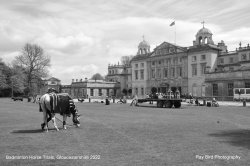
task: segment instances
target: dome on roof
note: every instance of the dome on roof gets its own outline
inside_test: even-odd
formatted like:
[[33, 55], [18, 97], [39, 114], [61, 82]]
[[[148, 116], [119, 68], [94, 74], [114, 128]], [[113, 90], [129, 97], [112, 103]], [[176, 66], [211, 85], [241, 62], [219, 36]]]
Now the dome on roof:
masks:
[[143, 40], [139, 43], [138, 48], [138, 50], [137, 55], [141, 55], [145, 54], [150, 53], [150, 46], [148, 42], [146, 41], [145, 40], [143, 35]]
[[200, 29], [197, 33], [198, 34], [212, 34], [212, 32], [208, 29], [204, 27]]
[[138, 47], [150, 47], [149, 43], [146, 41], [144, 40], [140, 42]]

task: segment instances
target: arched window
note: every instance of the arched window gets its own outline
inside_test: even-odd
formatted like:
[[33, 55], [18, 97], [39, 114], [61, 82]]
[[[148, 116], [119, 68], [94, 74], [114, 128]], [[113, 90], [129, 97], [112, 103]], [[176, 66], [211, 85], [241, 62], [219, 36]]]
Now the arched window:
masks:
[[204, 42], [206, 44], [208, 44], [208, 40], [207, 37], [205, 37]]
[[199, 39], [199, 44], [203, 43], [202, 42], [202, 36], [200, 36]]

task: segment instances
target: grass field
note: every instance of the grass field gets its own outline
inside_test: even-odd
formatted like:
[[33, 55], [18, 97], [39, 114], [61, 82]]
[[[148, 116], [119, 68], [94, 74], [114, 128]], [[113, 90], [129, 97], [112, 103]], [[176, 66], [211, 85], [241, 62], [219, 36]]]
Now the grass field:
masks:
[[[18, 101], [14, 102], [9, 99], [0, 99], [0, 165], [3, 166], [7, 165], [11, 166], [18, 165], [54, 165], [58, 166], [63, 165], [91, 165], [96, 166], [100, 165], [109, 166], [115, 165], [119, 166], [126, 165], [151, 165], [155, 166], [168, 165], [250, 165], [250, 107], [227, 107], [223, 106], [216, 108], [189, 106], [185, 105], [180, 109], [153, 108], [149, 106], [131, 107], [127, 104], [112, 104], [107, 106], [100, 103], [76, 103], [81, 115], [81, 127], [77, 128], [69, 126], [67, 130], [62, 130], [62, 122], [56, 121], [61, 130], [58, 132], [53, 129], [52, 123], [49, 124], [50, 128], [48, 133], [41, 131], [40, 126], [42, 119], [42, 113], [38, 112], [38, 105], [33, 103], [23, 102]], [[71, 118], [67, 120], [68, 124], [72, 124]], [[25, 159], [16, 159], [20, 155]], [[79, 159], [62, 159], [71, 157]], [[58, 118], [62, 119], [58, 114]]]

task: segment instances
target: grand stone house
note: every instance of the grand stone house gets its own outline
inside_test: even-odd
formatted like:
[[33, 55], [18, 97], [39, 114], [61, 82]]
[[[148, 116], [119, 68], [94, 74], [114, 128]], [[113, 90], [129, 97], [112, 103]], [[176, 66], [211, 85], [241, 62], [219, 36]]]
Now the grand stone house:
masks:
[[[132, 85], [134, 94], [136, 94], [140, 97], [145, 97], [146, 94], [150, 94], [153, 87], [157, 89], [158, 92], [166, 93], [170, 89], [174, 91], [178, 90], [184, 93], [187, 93], [188, 86], [187, 77], [187, 59], [186, 48], [175, 45], [167, 42], [163, 42], [150, 53], [150, 49], [145, 50], [144, 52], [138, 51], [137, 55], [133, 58], [131, 62], [132, 70]], [[140, 47], [150, 47], [148, 43], [144, 40], [138, 45], [138, 50], [143, 49]]]
[[215, 44], [212, 37], [213, 35], [211, 31], [203, 26], [196, 34], [192, 46], [186, 47], [179, 46], [175, 44], [164, 42], [159, 45], [151, 52], [149, 43], [143, 39], [139, 44], [137, 53], [131, 61], [131, 75], [132, 95], [136, 94], [140, 97], [145, 97], [146, 94], [150, 93], [152, 88], [155, 87], [158, 92], [165, 93], [169, 88], [173, 91], [178, 89], [183, 94], [191, 94], [198, 97], [216, 97], [219, 99], [228, 100], [232, 100], [233, 92], [233, 88], [246, 88], [250, 87], [250, 49], [249, 44], [245, 47], [241, 47], [241, 46], [234, 51], [228, 51], [226, 45], [223, 40], [217, 44]]

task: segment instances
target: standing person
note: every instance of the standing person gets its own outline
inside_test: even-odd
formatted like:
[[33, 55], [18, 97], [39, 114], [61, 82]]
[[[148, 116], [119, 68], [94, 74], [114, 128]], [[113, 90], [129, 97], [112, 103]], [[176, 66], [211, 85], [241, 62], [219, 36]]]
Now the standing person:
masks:
[[138, 100], [138, 96], [136, 95], [134, 95], [134, 97], [130, 105], [130, 106], [134, 106], [133, 105], [137, 106]]

